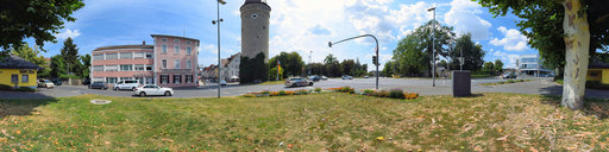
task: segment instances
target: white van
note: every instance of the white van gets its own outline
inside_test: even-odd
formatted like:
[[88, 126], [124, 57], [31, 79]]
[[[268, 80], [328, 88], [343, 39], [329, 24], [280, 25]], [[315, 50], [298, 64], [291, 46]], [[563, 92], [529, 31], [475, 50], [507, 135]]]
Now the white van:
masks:
[[115, 84], [113, 89], [115, 90], [119, 90], [126, 89], [133, 90], [137, 89], [140, 85], [138, 80], [123, 80], [125, 81], [120, 81]]

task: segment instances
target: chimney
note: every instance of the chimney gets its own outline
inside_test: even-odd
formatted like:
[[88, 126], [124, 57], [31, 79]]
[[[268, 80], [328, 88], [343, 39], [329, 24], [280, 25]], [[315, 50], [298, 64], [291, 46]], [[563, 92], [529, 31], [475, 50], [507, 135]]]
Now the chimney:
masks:
[[142, 40], [142, 45], [146, 45], [145, 39], [143, 42]]

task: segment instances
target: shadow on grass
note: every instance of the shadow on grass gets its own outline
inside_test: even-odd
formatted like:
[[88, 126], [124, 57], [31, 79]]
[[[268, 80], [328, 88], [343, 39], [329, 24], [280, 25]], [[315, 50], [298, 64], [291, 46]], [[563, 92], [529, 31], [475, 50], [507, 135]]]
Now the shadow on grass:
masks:
[[[6, 99], [0, 99], [0, 119], [1, 119], [7, 116], [19, 116], [30, 115], [34, 112], [36, 107], [42, 106], [47, 104], [57, 102], [58, 99], [38, 93], [30, 93], [26, 94], [32, 98], [25, 99], [22, 97], [18, 98]], [[9, 98], [3, 94], [0, 94], [0, 98]], [[19, 92], [22, 93], [24, 92]]]
[[[584, 105], [581, 111], [586, 115], [593, 115], [600, 119], [604, 119], [609, 118], [609, 99], [601, 96], [597, 96], [593, 94], [593, 96], [588, 95], [591, 90], [587, 90]], [[562, 90], [562, 86], [554, 86], [550, 87], [541, 89], [542, 95], [542, 99], [543, 99], [542, 103], [549, 104], [557, 107], [561, 107]]]

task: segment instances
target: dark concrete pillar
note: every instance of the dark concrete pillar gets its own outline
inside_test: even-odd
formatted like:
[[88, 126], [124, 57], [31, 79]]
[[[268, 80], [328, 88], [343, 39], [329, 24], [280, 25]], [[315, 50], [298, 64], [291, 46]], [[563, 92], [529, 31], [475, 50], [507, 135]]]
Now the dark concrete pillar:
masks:
[[452, 84], [453, 97], [464, 97], [471, 96], [471, 72], [469, 71], [463, 70], [465, 71], [453, 71], [452, 74], [452, 78], [453, 86]]

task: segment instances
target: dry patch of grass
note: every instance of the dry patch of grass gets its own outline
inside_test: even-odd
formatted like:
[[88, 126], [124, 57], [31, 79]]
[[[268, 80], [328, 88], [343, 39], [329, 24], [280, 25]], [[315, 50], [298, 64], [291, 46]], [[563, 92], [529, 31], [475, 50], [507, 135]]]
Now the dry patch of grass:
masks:
[[[281, 150], [308, 151], [453, 151], [564, 151], [604, 150], [608, 148], [609, 122], [605, 119], [599, 119], [595, 116], [607, 111], [605, 102], [589, 102], [583, 112], [557, 107], [555, 99], [542, 96], [492, 93], [470, 98], [454, 98], [447, 96], [422, 97], [413, 101], [398, 100], [337, 93], [328, 93], [315, 95], [257, 98], [230, 98], [172, 99], [126, 98], [95, 96], [91, 95], [65, 98], [43, 104], [29, 104], [36, 101], [25, 101], [32, 109], [27, 113], [13, 111], [0, 116], [0, 151], [109, 151], [277, 151]], [[95, 105], [88, 103], [90, 99], [112, 99], [109, 105]], [[0, 101], [4, 107], [20, 106], [19, 101]]]

